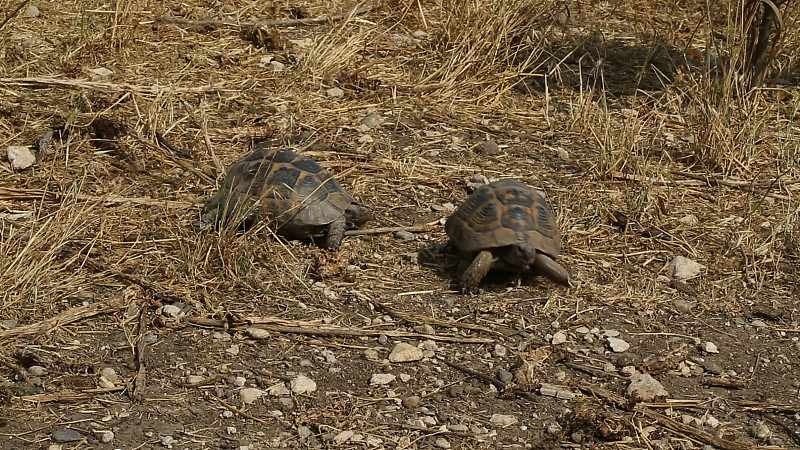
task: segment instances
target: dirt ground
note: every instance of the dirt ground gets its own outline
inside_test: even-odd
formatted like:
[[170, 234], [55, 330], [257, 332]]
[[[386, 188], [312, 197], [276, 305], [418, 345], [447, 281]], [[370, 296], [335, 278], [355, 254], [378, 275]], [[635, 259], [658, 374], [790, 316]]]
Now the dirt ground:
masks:
[[[740, 83], [739, 2], [388, 0], [382, 3], [122, 0], [73, 2], [0, 0], [0, 98], [0, 449], [503, 448], [735, 449], [800, 447], [800, 326], [798, 290], [800, 164], [797, 3], [784, 12], [782, 37], [765, 86], [746, 93]], [[319, 161], [374, 216], [361, 233], [348, 235], [338, 253], [275, 236], [267, 223], [247, 231], [198, 228], [203, 203], [222, 184], [226, 168], [252, 150], [252, 142], [302, 135], [294, 150]], [[458, 293], [458, 257], [447, 247], [443, 221], [479, 181], [517, 178], [544, 192], [554, 211], [563, 238], [560, 262], [575, 277], [572, 288], [539, 277], [490, 273], [477, 296]], [[36, 158], [31, 168], [7, 155], [9, 146], [27, 147]], [[699, 264], [688, 278], [674, 272], [670, 263], [678, 256]]]

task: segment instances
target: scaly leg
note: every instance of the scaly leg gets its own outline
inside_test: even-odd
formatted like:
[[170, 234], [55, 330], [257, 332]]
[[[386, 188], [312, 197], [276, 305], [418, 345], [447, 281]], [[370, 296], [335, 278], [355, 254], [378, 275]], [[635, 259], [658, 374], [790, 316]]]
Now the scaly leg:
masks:
[[494, 257], [490, 251], [484, 250], [479, 253], [473, 260], [467, 269], [462, 273], [460, 281], [460, 289], [462, 294], [476, 294], [480, 291], [478, 287], [482, 279], [484, 278], [491, 268], [494, 261]]

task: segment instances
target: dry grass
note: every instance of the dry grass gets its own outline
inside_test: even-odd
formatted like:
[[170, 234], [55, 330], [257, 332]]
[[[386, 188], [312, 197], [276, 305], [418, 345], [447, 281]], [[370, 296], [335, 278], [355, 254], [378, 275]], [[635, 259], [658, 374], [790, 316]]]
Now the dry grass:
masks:
[[[333, 255], [306, 244], [279, 240], [264, 226], [241, 233], [225, 230], [203, 233], [194, 228], [202, 201], [215, 191], [225, 168], [246, 153], [251, 140], [313, 131], [321, 140], [306, 152], [328, 168], [353, 195], [375, 211], [374, 227], [423, 224], [445, 216], [443, 205], [464, 199], [464, 180], [479, 172], [491, 178], [515, 177], [544, 190], [556, 211], [563, 235], [564, 263], [582, 282], [569, 292], [544, 285], [493, 287], [479, 300], [509, 323], [543, 315], [576, 318], [585, 307], [654, 313], [680, 294], [662, 278], [666, 261], [681, 254], [709, 267], [701, 278], [689, 283], [701, 311], [735, 315], [754, 304], [792, 307], [800, 254], [798, 136], [798, 3], [793, 1], [783, 13], [783, 41], [774, 47], [773, 73], [782, 81], [749, 91], [737, 68], [742, 66], [742, 6], [736, 0], [703, 5], [681, 2], [611, 2], [388, 0], [366, 14], [326, 24], [272, 28], [269, 40], [257, 44], [236, 26], [191, 26], [154, 21], [159, 16], [236, 21], [283, 19], [294, 13], [269, 2], [224, 2], [221, 8], [184, 0], [171, 10], [161, 2], [128, 0], [113, 2], [43, 3], [41, 18], [14, 17], [0, 31], [0, 147], [31, 144], [49, 127], [57, 137], [31, 170], [15, 173], [4, 158], [0, 165], [0, 319], [34, 323], [80, 304], [119, 295], [131, 283], [98, 266], [131, 273], [155, 283], [193, 307], [197, 316], [273, 314], [291, 318], [330, 318], [347, 326], [371, 314], [350, 292], [354, 288], [380, 298], [401, 298], [410, 309], [434, 314], [443, 297], [473, 305], [450, 291], [449, 261], [425, 265], [414, 258], [446, 239], [442, 229], [422, 234], [422, 241], [405, 242], [388, 235], [346, 238], [342, 251]], [[332, 1], [302, 5], [310, 17], [339, 14], [360, 5]], [[136, 135], [154, 142], [155, 131], [193, 155], [192, 160], [144, 143]], [[104, 147], [96, 125], [101, 118], [126, 127]], [[490, 137], [506, 147], [496, 155], [475, 154], [474, 145]], [[618, 210], [650, 232], [618, 228], [609, 217]], [[382, 115], [383, 126], [368, 133], [355, 129], [371, 111]], [[88, 81], [98, 66], [114, 72], [99, 82]], [[26, 188], [48, 193], [37, 198], [14, 196]], [[47, 339], [66, 342], [70, 333], [60, 329]], [[342, 99], [325, 95], [330, 86], [345, 90]], [[286, 65], [284, 71], [272, 71], [267, 56]], [[0, 0], [0, 10], [11, 11], [17, 2]], [[32, 213], [27, 218], [9, 218], [20, 210]]]

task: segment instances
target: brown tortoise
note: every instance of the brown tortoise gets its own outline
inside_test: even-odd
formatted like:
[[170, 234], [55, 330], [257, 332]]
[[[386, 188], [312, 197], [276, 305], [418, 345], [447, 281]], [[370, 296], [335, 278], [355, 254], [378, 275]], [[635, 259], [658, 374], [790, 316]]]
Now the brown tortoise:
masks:
[[257, 145], [256, 151], [232, 165], [222, 186], [217, 193], [206, 202], [203, 223], [232, 221], [249, 226], [262, 219], [268, 219], [276, 225], [276, 233], [289, 238], [305, 239], [324, 238], [322, 246], [329, 249], [339, 249], [345, 230], [365, 224], [370, 214], [355, 201], [327, 171], [311, 159], [288, 150], [270, 148], [272, 141]]
[[471, 263], [461, 275], [459, 282], [461, 293], [476, 293], [480, 282], [490, 270], [518, 272], [533, 272], [544, 275], [555, 282], [570, 286], [570, 274], [554, 260], [560, 249], [560, 236], [553, 213], [543, 197], [530, 186], [515, 180], [501, 180], [480, 187], [469, 196], [446, 221], [445, 229], [452, 243]]

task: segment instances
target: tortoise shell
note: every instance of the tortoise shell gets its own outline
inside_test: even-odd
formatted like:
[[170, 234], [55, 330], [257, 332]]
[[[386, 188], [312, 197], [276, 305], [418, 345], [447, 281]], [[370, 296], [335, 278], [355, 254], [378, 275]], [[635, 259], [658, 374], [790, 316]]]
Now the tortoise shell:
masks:
[[534, 246], [538, 250], [554, 259], [560, 253], [560, 235], [554, 215], [544, 198], [530, 186], [515, 180], [501, 180], [480, 187], [469, 196], [446, 221], [445, 228], [448, 236], [459, 251], [468, 255], [473, 255], [478, 252], [525, 242]]
[[304, 238], [313, 236], [327, 225], [342, 217], [355, 201], [327, 171], [311, 159], [288, 150], [261, 147], [256, 151], [232, 165], [223, 185], [217, 193], [206, 202], [206, 211], [217, 211], [217, 220], [229, 220], [234, 217], [247, 223], [265, 218], [278, 224], [280, 234], [291, 237]]

